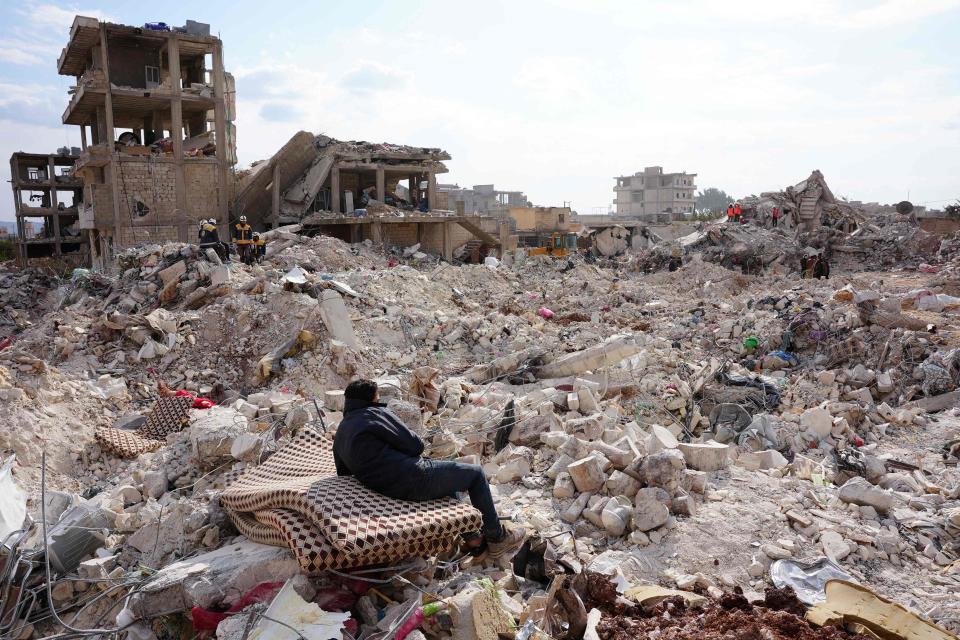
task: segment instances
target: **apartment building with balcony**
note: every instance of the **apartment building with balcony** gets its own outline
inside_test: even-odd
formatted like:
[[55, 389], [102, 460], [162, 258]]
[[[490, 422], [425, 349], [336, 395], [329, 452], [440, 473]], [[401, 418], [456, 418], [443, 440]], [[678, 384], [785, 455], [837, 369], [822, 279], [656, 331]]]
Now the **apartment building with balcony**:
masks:
[[664, 173], [663, 168], [654, 165], [632, 175], [615, 177], [615, 198], [614, 202], [616, 215], [633, 217], [650, 223], [664, 223], [674, 220], [681, 220], [686, 216], [694, 213], [696, 187], [695, 182], [696, 174], [682, 172], [678, 173]]
[[80, 127], [81, 151], [73, 172], [82, 182], [82, 198], [78, 205], [78, 227], [88, 230], [92, 265], [107, 268], [116, 252], [141, 242], [193, 241], [200, 219], [215, 218], [223, 225], [228, 225], [228, 210], [233, 188], [232, 166], [236, 163], [233, 78], [224, 70], [222, 42], [209, 34], [209, 25], [188, 21], [185, 27], [171, 28], [161, 24], [139, 27], [101, 22], [94, 18], [77, 16], [72, 24], [69, 40], [58, 60], [58, 73], [77, 79], [62, 118], [63, 123]]

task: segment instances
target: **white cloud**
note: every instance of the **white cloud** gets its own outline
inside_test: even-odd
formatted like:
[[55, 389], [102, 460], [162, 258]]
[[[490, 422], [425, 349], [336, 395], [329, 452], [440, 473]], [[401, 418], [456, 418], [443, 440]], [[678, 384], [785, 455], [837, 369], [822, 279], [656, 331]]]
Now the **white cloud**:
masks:
[[11, 46], [7, 43], [0, 43], [0, 61], [11, 64], [20, 65], [27, 65], [40, 64], [44, 62], [44, 58], [39, 55], [15, 46]]
[[[756, 0], [722, 4], [713, 0], [624, 2], [609, 0], [483, 4], [483, 20], [473, 20], [477, 7], [432, 10], [426, 5], [388, 23], [373, 14], [360, 29], [334, 24], [329, 39], [291, 38], [291, 26], [279, 18], [262, 32], [224, 35], [229, 67], [237, 78], [238, 149], [242, 163], [270, 156], [300, 129], [337, 137], [444, 147], [454, 156], [443, 182], [488, 183], [525, 191], [539, 205], [571, 200], [582, 212], [611, 203], [613, 176], [655, 165], [698, 172], [699, 187], [718, 186], [735, 195], [781, 188], [821, 168], [836, 191], [854, 198], [890, 200], [912, 186], [917, 200], [953, 197], [960, 163], [953, 149], [960, 143], [960, 101], [949, 43], [934, 47], [909, 37], [945, 20], [960, 0], [809, 1], [802, 6]], [[49, 74], [73, 12], [31, 3], [21, 22], [0, 37], [0, 62], [7, 48], [29, 65], [32, 55], [41, 56]], [[6, 76], [0, 115], [7, 114], [0, 140], [7, 149], [16, 123], [37, 121], [46, 108], [57, 113], [42, 120], [54, 126], [66, 101], [61, 87], [20, 87]], [[39, 23], [57, 24], [43, 54], [23, 46]]]
[[590, 66], [585, 59], [571, 56], [538, 56], [529, 58], [522, 62], [513, 79], [514, 87], [522, 93], [526, 93], [539, 100], [558, 101], [580, 100], [588, 95], [588, 80], [590, 73]]
[[38, 4], [30, 2], [20, 11], [28, 18], [30, 22], [39, 27], [53, 27], [69, 29], [76, 15], [92, 17], [102, 20], [110, 20], [105, 13], [96, 9], [86, 9], [72, 8], [66, 9], [50, 4]]
[[352, 91], [359, 92], [369, 92], [398, 89], [403, 87], [407, 82], [408, 78], [407, 74], [389, 66], [373, 61], [362, 61], [344, 74], [340, 81], [340, 85]]
[[110, 20], [103, 11], [86, 9], [65, 9], [54, 5], [29, 2], [15, 11], [24, 19], [24, 24], [12, 26], [4, 31], [4, 37], [0, 38], [0, 62], [17, 65], [47, 65], [56, 60], [66, 40], [75, 15], [82, 15], [105, 20]]

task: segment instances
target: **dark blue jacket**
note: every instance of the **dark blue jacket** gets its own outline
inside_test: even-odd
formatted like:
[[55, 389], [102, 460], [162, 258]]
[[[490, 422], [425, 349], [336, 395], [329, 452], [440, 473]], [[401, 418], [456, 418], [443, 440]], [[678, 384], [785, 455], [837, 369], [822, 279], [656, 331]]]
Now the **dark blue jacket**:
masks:
[[346, 399], [344, 417], [337, 430], [333, 446], [334, 458], [338, 475], [353, 475], [363, 484], [373, 490], [392, 497], [405, 498], [413, 488], [425, 482], [426, 466], [420, 457], [424, 450], [424, 442], [382, 404]]

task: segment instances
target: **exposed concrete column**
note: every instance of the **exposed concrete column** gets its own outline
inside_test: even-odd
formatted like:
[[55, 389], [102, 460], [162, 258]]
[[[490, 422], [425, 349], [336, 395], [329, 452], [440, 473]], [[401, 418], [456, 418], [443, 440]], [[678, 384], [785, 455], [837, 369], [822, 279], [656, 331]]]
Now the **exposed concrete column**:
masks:
[[437, 193], [437, 188], [436, 175], [432, 170], [428, 174], [428, 201], [430, 210], [437, 208], [437, 203], [436, 199]]
[[331, 194], [331, 209], [333, 213], [341, 213], [340, 173], [338, 167], [335, 166], [331, 168], [330, 174]]
[[167, 39], [167, 49], [170, 72], [171, 88], [173, 97], [171, 103], [171, 137], [175, 168], [176, 223], [179, 242], [191, 242], [187, 219], [187, 208], [186, 185], [183, 152], [183, 130], [181, 73], [179, 55], [179, 42], [175, 34], [170, 34]]
[[377, 199], [381, 202], [385, 202], [385, 171], [382, 166], [378, 166], [376, 170], [376, 184], [375, 186], [377, 195]]
[[375, 246], [373, 247], [381, 248], [383, 242], [382, 223], [378, 218], [375, 221], [371, 223], [371, 240]]
[[55, 165], [53, 156], [48, 156], [48, 180], [51, 186], [50, 191], [50, 205], [54, 213], [52, 217], [55, 243], [55, 255], [60, 256], [62, 252], [61, 245], [60, 218], [58, 210], [58, 203], [57, 190], [55, 186]]
[[500, 259], [504, 257], [507, 250], [510, 238], [510, 227], [508, 222], [504, 221], [500, 221], [499, 225], [500, 253]]
[[[102, 70], [104, 74], [106, 87], [104, 111], [104, 129], [101, 133], [98, 143], [107, 144], [111, 160], [107, 167], [110, 173], [109, 179], [111, 183], [114, 219], [113, 233], [114, 237], [114, 250], [120, 242], [121, 194], [117, 174], [117, 164], [119, 160], [114, 151], [114, 126], [112, 102], [112, 88], [110, 76], [108, 41], [105, 23], [100, 24], [100, 49]], [[112, 260], [112, 256], [106, 256], [106, 261]]]
[[218, 185], [219, 189], [218, 208], [218, 217], [222, 224], [226, 225], [228, 221], [228, 214], [230, 193], [228, 148], [226, 130], [225, 87], [225, 74], [223, 60], [222, 44], [218, 42], [214, 45], [213, 57], [213, 74], [215, 103], [214, 110], [214, 134], [217, 147], [216, 154], [218, 165]]
[[87, 146], [86, 125], [81, 125], [80, 128], [81, 150], [86, 150]]
[[93, 143], [96, 144], [106, 144], [109, 136], [107, 132], [106, 117], [106, 108], [102, 105], [98, 105], [95, 109], [95, 124], [91, 126]]
[[443, 230], [443, 242], [442, 246], [443, 256], [448, 262], [452, 262], [453, 258], [453, 249], [452, 226], [453, 222], [445, 221], [441, 223]]
[[274, 229], [280, 226], [279, 218], [280, 214], [280, 191], [279, 182], [280, 178], [279, 167], [279, 162], [275, 162], [273, 167], [272, 176], [272, 185], [271, 189], [272, 193], [272, 224]]
[[416, 203], [419, 199], [419, 180], [418, 176], [414, 174], [408, 175], [409, 189], [408, 197], [411, 203]]

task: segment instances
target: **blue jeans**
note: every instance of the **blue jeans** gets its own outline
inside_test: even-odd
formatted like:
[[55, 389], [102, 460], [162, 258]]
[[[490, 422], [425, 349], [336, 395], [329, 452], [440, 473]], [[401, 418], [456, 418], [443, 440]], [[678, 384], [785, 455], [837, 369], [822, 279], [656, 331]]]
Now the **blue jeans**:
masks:
[[423, 501], [452, 496], [459, 492], [465, 491], [469, 493], [471, 504], [481, 512], [483, 521], [482, 532], [486, 538], [496, 540], [502, 537], [503, 532], [492, 497], [489, 485], [480, 466], [450, 461], [423, 459], [426, 481], [411, 489], [403, 499], [418, 501]]

